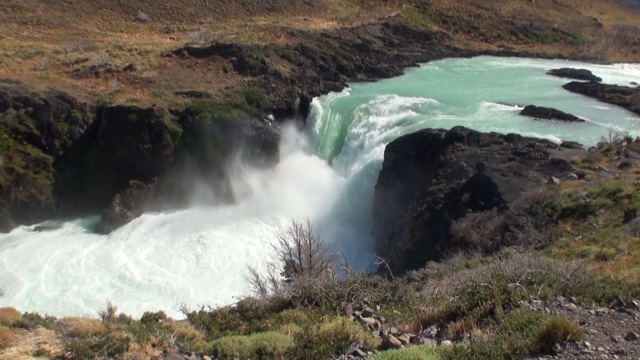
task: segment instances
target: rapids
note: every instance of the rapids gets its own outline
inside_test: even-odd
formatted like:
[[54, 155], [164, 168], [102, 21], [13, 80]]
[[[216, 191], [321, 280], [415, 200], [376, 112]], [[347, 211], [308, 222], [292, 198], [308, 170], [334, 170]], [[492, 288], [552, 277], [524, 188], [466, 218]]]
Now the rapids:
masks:
[[[246, 279], [247, 267], [251, 265], [263, 271], [272, 255], [269, 244], [274, 241], [274, 232], [293, 219], [309, 218], [331, 250], [342, 252], [352, 267], [367, 271], [374, 270], [373, 242], [370, 236], [372, 195], [386, 144], [404, 134], [428, 127], [449, 128], [461, 124], [481, 131], [512, 132], [554, 140], [574, 140], [590, 146], [613, 131], [627, 131], [633, 136], [640, 136], [640, 117], [625, 110], [565, 91], [560, 86], [571, 80], [545, 75], [546, 70], [561, 67], [580, 67], [590, 69], [606, 83], [626, 85], [633, 81], [640, 82], [640, 64], [599, 65], [553, 60], [478, 57], [470, 59], [447, 59], [408, 69], [404, 76], [374, 83], [354, 84], [348, 89], [314, 99], [305, 130], [285, 129], [281, 146], [281, 162], [271, 170], [258, 170], [236, 163], [233, 169], [234, 189], [242, 198], [237, 204], [226, 206], [199, 206], [180, 211], [146, 214], [106, 237], [90, 232], [98, 217], [61, 220], [62, 228], [46, 232], [34, 232], [34, 226], [23, 226], [0, 236], [0, 305], [59, 316], [72, 315], [96, 316], [108, 300], [130, 315], [139, 316], [145, 311], [163, 311], [180, 318], [179, 307], [218, 306], [232, 303], [250, 291]], [[580, 124], [535, 121], [518, 115], [519, 109], [528, 104], [553, 107], [588, 120]]]

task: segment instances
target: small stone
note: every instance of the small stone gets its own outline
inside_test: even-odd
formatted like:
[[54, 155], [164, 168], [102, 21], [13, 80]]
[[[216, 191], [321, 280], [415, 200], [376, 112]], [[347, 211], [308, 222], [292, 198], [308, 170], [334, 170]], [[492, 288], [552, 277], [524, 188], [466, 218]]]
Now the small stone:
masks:
[[360, 349], [361, 348], [356, 348], [356, 349], [352, 351], [350, 355], [359, 358], [363, 358], [367, 357], [367, 353]]
[[610, 311], [606, 308], [599, 308], [595, 310], [597, 315], [600, 316], [607, 314]]
[[584, 344], [584, 345], [587, 349], [591, 349], [592, 347], [592, 346], [589, 342], [585, 341]]
[[596, 316], [596, 314], [595, 310], [589, 310], [589, 314], [592, 316]]
[[392, 335], [388, 335], [383, 339], [381, 344], [381, 348], [385, 350], [390, 349], [396, 349], [402, 347], [402, 343], [396, 337]]
[[572, 173], [568, 175], [567, 175], [566, 179], [569, 180], [578, 180], [579, 178], [577, 174]]
[[550, 177], [547, 182], [547, 185], [560, 185], [561, 182], [559, 178], [555, 177]]
[[408, 334], [404, 333], [404, 334], [397, 336], [397, 339], [403, 344], [401, 345], [406, 345], [410, 343], [411, 341], [410, 337]]
[[606, 349], [602, 347], [598, 347], [596, 350], [599, 352], [605, 352], [606, 350]]
[[563, 351], [563, 350], [562, 346], [558, 343], [557, 342], [554, 346], [553, 352], [554, 351], [556, 353], [562, 353]]
[[366, 306], [365, 306], [362, 311], [361, 314], [363, 317], [372, 317], [374, 315], [374, 311], [370, 308]]
[[[433, 346], [437, 345], [437, 341], [432, 339], [424, 338], [422, 338], [421, 341], [422, 344], [427, 345]], [[419, 337], [418, 339], [420, 339]]]
[[619, 343], [623, 340], [620, 337], [613, 335], [610, 338], [610, 340], [614, 343]]
[[627, 341], [636, 341], [638, 340], [640, 336], [637, 333], [633, 332], [629, 332], [625, 337], [624, 339]]
[[441, 342], [441, 345], [444, 346], [449, 346], [453, 345], [452, 341], [448, 340], [445, 340]]
[[211, 357], [207, 356], [209, 355], [204, 355], [202, 359], [203, 360], [212, 360]]
[[391, 327], [390, 329], [390, 333], [394, 335], [396, 335], [400, 332], [399, 331], [396, 327]]
[[378, 329], [379, 328], [379, 324], [378, 320], [375, 319], [370, 317], [364, 317], [360, 316], [360, 320], [366, 325], [372, 328]]

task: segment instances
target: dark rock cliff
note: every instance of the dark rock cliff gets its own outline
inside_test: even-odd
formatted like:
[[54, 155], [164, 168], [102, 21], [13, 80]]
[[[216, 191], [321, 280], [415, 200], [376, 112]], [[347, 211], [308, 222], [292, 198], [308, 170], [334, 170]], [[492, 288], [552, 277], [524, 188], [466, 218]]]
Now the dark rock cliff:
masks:
[[228, 70], [253, 78], [252, 84], [268, 95], [271, 110], [277, 118], [300, 116], [306, 118], [311, 100], [315, 97], [333, 91], [342, 91], [348, 81], [371, 81], [401, 75], [407, 67], [415, 66], [419, 63], [450, 56], [465, 56], [472, 55], [447, 45], [450, 36], [443, 32], [422, 30], [390, 18], [383, 23], [325, 32], [313, 32], [298, 30], [289, 30], [287, 36], [296, 39], [285, 45], [255, 45], [213, 44], [206, 47], [186, 46], [165, 55], [185, 62], [191, 59], [223, 59], [229, 63]]
[[38, 222], [51, 217], [56, 214], [56, 198], [54, 192], [54, 176], [57, 159], [65, 154], [84, 133], [94, 119], [88, 105], [80, 102], [64, 93], [51, 90], [36, 92], [30, 91], [16, 83], [8, 83], [6, 88], [0, 88], [0, 231], [8, 231], [17, 224]]
[[564, 85], [563, 89], [594, 98], [600, 101], [608, 103], [622, 107], [637, 114], [640, 114], [640, 87], [631, 87], [614, 85], [591, 82], [587, 83], [576, 81]]
[[373, 204], [374, 234], [377, 254], [387, 260], [392, 271], [396, 274], [422, 267], [428, 261], [440, 259], [448, 253], [464, 248], [466, 244], [453, 241], [451, 230], [452, 223], [470, 213], [490, 211], [503, 212], [509, 208], [528, 191], [544, 186], [550, 176], [565, 176], [573, 168], [569, 162], [552, 156], [558, 146], [548, 141], [523, 137], [513, 134], [480, 133], [463, 127], [457, 127], [448, 131], [428, 129], [398, 138], [386, 147], [383, 165], [376, 185]]
[[16, 225], [36, 223], [56, 216], [77, 215], [105, 211], [98, 231], [107, 233], [140, 215], [143, 211], [186, 206], [195, 181], [210, 184], [211, 190], [221, 202], [234, 201], [228, 177], [228, 164], [238, 159], [256, 166], [272, 166], [279, 158], [279, 124], [246, 114], [240, 118], [228, 119], [215, 114], [195, 113], [189, 110], [170, 112], [159, 107], [107, 106], [92, 108], [63, 93], [51, 90], [41, 93], [35, 93], [16, 84], [3, 84], [0, 95], [0, 231], [8, 231]]

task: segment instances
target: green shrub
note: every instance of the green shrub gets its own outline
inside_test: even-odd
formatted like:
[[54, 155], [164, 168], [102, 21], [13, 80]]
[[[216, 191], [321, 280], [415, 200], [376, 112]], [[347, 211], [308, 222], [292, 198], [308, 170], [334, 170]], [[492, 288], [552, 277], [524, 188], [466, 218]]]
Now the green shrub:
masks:
[[546, 322], [536, 334], [536, 340], [539, 350], [545, 352], [551, 352], [556, 344], [568, 341], [576, 341], [581, 339], [585, 336], [582, 331], [578, 326], [578, 325], [564, 317], [553, 317], [546, 321]]
[[242, 90], [241, 93], [244, 99], [243, 99], [246, 104], [252, 108], [266, 108], [269, 104], [269, 100], [262, 90], [254, 87], [250, 87]]
[[159, 323], [167, 319], [167, 314], [163, 311], [160, 311], [156, 312], [145, 312], [140, 319], [140, 323], [143, 324], [152, 324]]
[[32, 329], [39, 326], [49, 329], [52, 327], [57, 318], [46, 315], [44, 317], [37, 313], [27, 313], [29, 312], [23, 314], [22, 319], [19, 320], [13, 323], [12, 327], [27, 329]]
[[249, 336], [229, 336], [221, 338], [212, 342], [210, 349], [212, 353], [221, 358], [228, 359], [238, 358], [239, 359], [287, 359], [286, 354], [293, 346], [293, 339], [289, 336], [274, 332], [265, 332], [253, 334]]
[[407, 348], [396, 350], [392, 350], [381, 352], [371, 357], [371, 360], [441, 360], [440, 352], [435, 348], [431, 346], [412, 346]]
[[289, 358], [302, 359], [324, 359], [343, 354], [349, 349], [352, 343], [357, 342], [362, 343], [364, 347], [370, 349], [375, 348], [379, 345], [379, 341], [374, 337], [372, 333], [366, 330], [362, 327], [342, 317], [330, 317], [318, 324], [308, 324], [302, 328], [302, 330], [294, 336], [294, 345], [289, 354]]
[[195, 99], [186, 110], [187, 115], [199, 122], [209, 122], [216, 119], [241, 119], [249, 117], [247, 109], [240, 104], [228, 102], [220, 102], [208, 99]]

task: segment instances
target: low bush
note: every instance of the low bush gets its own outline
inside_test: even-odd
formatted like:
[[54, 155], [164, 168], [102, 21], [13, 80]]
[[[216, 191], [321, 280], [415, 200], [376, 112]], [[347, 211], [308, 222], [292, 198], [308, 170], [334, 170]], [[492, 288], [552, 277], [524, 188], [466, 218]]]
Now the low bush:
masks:
[[547, 259], [533, 252], [519, 253], [512, 251], [504, 251], [494, 256], [488, 263], [481, 263], [469, 269], [447, 268], [446, 265], [430, 264], [424, 271], [432, 274], [430, 278], [426, 273], [421, 276], [426, 277], [422, 292], [426, 298], [425, 304], [434, 304], [423, 310], [420, 320], [423, 327], [449, 322], [446, 332], [447, 337], [456, 339], [472, 330], [485, 319], [499, 318], [517, 307], [519, 302], [531, 298], [551, 299], [557, 296], [575, 297], [587, 302], [605, 303], [624, 291], [615, 280], [609, 287], [602, 287], [602, 283], [576, 263]]
[[308, 324], [303, 327], [301, 331], [294, 335], [294, 345], [289, 353], [289, 358], [296, 359], [325, 359], [346, 354], [353, 343], [357, 343], [362, 344], [364, 348], [371, 349], [376, 349], [379, 345], [379, 340], [369, 331], [345, 318], [339, 317], [330, 317], [317, 324]]
[[220, 358], [227, 359], [287, 359], [286, 353], [292, 348], [294, 343], [292, 337], [275, 332], [264, 332], [262, 333], [257, 333], [247, 336], [227, 336], [214, 341], [210, 346], [210, 352]]
[[438, 349], [432, 346], [413, 346], [397, 350], [392, 350], [381, 352], [371, 357], [371, 360], [438, 360], [442, 359], [440, 353]]
[[568, 341], [576, 341], [583, 338], [584, 334], [577, 324], [563, 317], [552, 317], [546, 321], [544, 325], [540, 328], [536, 335], [536, 343], [540, 351], [548, 353], [552, 351], [555, 345], [561, 343]]

